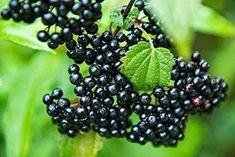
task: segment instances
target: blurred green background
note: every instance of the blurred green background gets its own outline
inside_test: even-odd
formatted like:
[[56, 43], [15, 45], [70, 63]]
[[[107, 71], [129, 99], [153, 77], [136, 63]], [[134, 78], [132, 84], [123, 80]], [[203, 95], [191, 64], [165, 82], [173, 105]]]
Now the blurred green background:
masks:
[[[56, 157], [60, 156], [69, 157], [131, 157], [179, 157], [183, 156], [190, 157], [235, 157], [235, 93], [234, 89], [235, 83], [235, 29], [227, 31], [227, 24], [223, 25], [223, 20], [216, 20], [220, 17], [214, 16], [210, 19], [201, 22], [208, 27], [203, 31], [199, 31], [190, 25], [186, 28], [191, 31], [191, 44], [183, 41], [185, 35], [171, 34], [179, 45], [177, 45], [180, 54], [186, 57], [191, 53], [182, 47], [189, 47], [202, 52], [204, 57], [211, 63], [211, 75], [222, 75], [230, 86], [229, 97], [225, 103], [211, 115], [196, 115], [190, 117], [187, 127], [185, 140], [179, 143], [176, 148], [155, 148], [150, 145], [140, 146], [136, 144], [130, 144], [125, 140], [113, 139], [105, 140], [94, 134], [82, 135], [72, 141], [59, 135], [56, 129], [51, 123], [45, 112], [45, 107], [41, 104], [42, 95], [55, 87], [61, 87], [65, 92], [67, 97], [74, 97], [72, 87], [68, 81], [67, 67], [72, 63], [66, 56], [62, 47], [56, 54], [49, 53], [45, 45], [40, 44], [34, 37], [35, 31], [41, 25], [36, 25], [32, 28], [26, 27], [22, 24], [16, 25], [11, 22], [7, 22], [0, 20], [0, 157]], [[229, 21], [235, 25], [235, 0], [204, 0], [202, 4], [213, 9]], [[104, 18], [100, 23], [100, 27], [104, 30], [109, 27], [108, 13], [110, 8], [129, 1], [114, 0], [106, 0], [104, 8]], [[178, 3], [186, 3], [198, 0], [175, 0]], [[161, 4], [167, 1], [171, 4], [174, 0], [155, 0]], [[213, 27], [217, 28], [221, 23], [221, 27], [218, 32], [213, 32]], [[176, 6], [183, 11], [186, 6]], [[178, 25], [176, 21], [175, 26], [180, 29]], [[87, 68], [83, 67], [85, 74]], [[180, 13], [176, 17], [180, 19]], [[200, 23], [200, 18], [197, 19]]]

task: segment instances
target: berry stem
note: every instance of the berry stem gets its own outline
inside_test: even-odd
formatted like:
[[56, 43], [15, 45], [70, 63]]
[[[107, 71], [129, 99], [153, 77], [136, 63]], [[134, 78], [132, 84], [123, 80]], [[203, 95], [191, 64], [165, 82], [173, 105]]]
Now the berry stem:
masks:
[[135, 23], [135, 26], [143, 32], [146, 36], [149, 41], [150, 44], [153, 49], [154, 49], [153, 41], [150, 35], [137, 23]]
[[[128, 15], [131, 10], [131, 9], [134, 4], [135, 0], [130, 0], [129, 4], [128, 5], [123, 14], [123, 19], [126, 19]], [[113, 34], [113, 36], [117, 36], [115, 35], [120, 31], [121, 27], [118, 26], [115, 30]]]
[[80, 100], [75, 100], [70, 102], [72, 103], [70, 104], [76, 105], [80, 105]]
[[112, 23], [111, 21], [109, 28], [110, 32], [112, 32], [113, 21]]
[[51, 26], [49, 26], [44, 29], [48, 34], [50, 31]]

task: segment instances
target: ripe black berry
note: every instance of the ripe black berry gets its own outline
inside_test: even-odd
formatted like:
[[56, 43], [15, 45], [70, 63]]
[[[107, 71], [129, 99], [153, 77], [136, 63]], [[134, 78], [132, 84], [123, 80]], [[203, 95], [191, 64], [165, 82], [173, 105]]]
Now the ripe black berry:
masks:
[[11, 13], [9, 9], [3, 9], [1, 12], [1, 17], [7, 20], [9, 20], [11, 17]]
[[162, 98], [165, 94], [165, 90], [161, 87], [155, 87], [153, 91], [153, 95], [157, 98]]
[[147, 105], [151, 103], [151, 99], [150, 95], [146, 94], [142, 94], [140, 97], [140, 102], [144, 104], [145, 105]]
[[37, 35], [37, 37], [39, 41], [44, 42], [48, 41], [49, 37], [50, 37], [48, 33], [45, 31], [39, 31]]
[[49, 105], [53, 103], [53, 98], [51, 94], [45, 94], [43, 97], [43, 103], [47, 105]]
[[42, 22], [44, 25], [48, 25], [49, 26], [55, 24], [56, 20], [56, 16], [52, 13], [50, 12], [43, 14], [42, 18]]
[[62, 97], [63, 95], [63, 91], [61, 89], [57, 88], [55, 88], [52, 92], [52, 94], [51, 94], [54, 99], [58, 99]]

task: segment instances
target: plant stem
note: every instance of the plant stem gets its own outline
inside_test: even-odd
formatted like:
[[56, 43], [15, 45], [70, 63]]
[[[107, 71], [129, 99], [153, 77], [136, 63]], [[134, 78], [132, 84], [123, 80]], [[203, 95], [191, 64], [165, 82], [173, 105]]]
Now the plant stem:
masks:
[[[129, 13], [130, 12], [133, 5], [135, 1], [136, 0], [130, 0], [129, 4], [128, 5], [123, 14], [123, 19], [126, 19]], [[115, 30], [113, 34], [113, 36], [117, 36], [115, 35], [120, 31], [121, 27], [118, 26]]]
[[150, 44], [153, 49], [154, 49], [153, 41], [150, 35], [141, 27], [140, 26], [139, 24], [135, 24], [135, 26], [143, 32], [146, 36], [149, 41]]

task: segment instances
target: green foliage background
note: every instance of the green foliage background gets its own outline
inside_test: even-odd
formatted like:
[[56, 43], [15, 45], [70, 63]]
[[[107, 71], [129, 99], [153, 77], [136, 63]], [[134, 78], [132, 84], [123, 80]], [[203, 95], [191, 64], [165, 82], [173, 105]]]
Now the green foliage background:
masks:
[[[199, 115], [191, 116], [187, 126], [185, 140], [179, 143], [178, 148], [155, 148], [150, 145], [142, 146], [131, 144], [123, 140], [112, 139], [106, 140], [103, 139], [93, 133], [82, 135], [72, 141], [59, 135], [47, 116], [45, 112], [45, 108], [41, 102], [42, 95], [57, 86], [62, 88], [68, 97], [74, 97], [72, 87], [68, 82], [67, 68], [72, 62], [67, 59], [64, 48], [59, 49], [56, 54], [48, 49], [45, 45], [38, 42], [35, 37], [36, 30], [42, 26], [37, 23], [30, 27], [23, 24], [17, 24], [0, 20], [0, 157], [97, 157], [140, 157], [144, 156], [149, 157], [179, 157], [183, 156], [190, 157], [235, 157], [235, 93], [234, 89], [235, 83], [235, 31], [234, 27], [235, 23], [235, 0], [205, 0], [201, 2], [198, 0], [152, 0], [160, 18], [165, 19], [165, 27], [168, 32], [173, 38], [180, 55], [186, 58], [190, 55], [191, 49], [200, 50], [205, 58], [211, 63], [211, 74], [224, 76], [225, 80], [229, 83], [230, 91], [228, 100], [218, 109], [211, 115]], [[123, 3], [129, 1], [114, 0], [106, 0], [104, 10], [105, 17], [100, 22], [100, 26], [103, 31], [109, 28], [109, 14], [110, 8], [116, 7]], [[0, 0], [0, 8], [5, 5], [6, 0]], [[83, 66], [83, 73], [86, 73], [86, 66]]]

